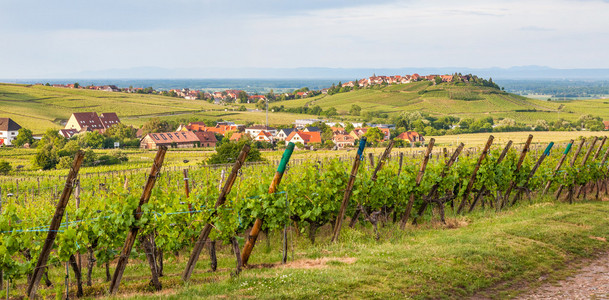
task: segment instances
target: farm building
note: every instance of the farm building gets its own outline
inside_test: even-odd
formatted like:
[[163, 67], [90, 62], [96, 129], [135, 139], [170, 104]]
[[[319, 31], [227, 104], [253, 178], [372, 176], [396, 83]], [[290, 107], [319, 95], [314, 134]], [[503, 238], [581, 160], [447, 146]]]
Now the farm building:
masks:
[[141, 139], [140, 144], [140, 148], [145, 149], [155, 149], [161, 145], [174, 148], [192, 148], [200, 146], [200, 140], [194, 132], [186, 131], [180, 132], [149, 133], [145, 137]]
[[293, 131], [286, 139], [286, 146], [289, 142], [296, 143], [301, 143], [306, 146], [312, 143], [321, 143], [321, 136], [320, 132], [311, 132]]
[[214, 132], [194, 132], [194, 133], [197, 137], [199, 140], [201, 148], [202, 147], [216, 147], [217, 142], [218, 142]]
[[65, 129], [74, 129], [79, 132], [90, 131], [97, 131], [102, 133], [108, 128], [115, 125], [121, 123], [116, 113], [103, 113], [99, 115], [95, 112], [83, 112], [81, 113], [73, 113], [66, 124]]
[[18, 130], [22, 127], [10, 118], [0, 118], [0, 146], [8, 146], [12, 145], [12, 141], [18, 136]]
[[337, 134], [333, 136], [333, 141], [334, 143], [338, 148], [351, 147], [355, 145], [355, 138], [349, 135], [343, 134]]
[[397, 136], [396, 139], [400, 139], [405, 141], [416, 142], [421, 142], [425, 141], [424, 137], [418, 133], [414, 131], [406, 131]]

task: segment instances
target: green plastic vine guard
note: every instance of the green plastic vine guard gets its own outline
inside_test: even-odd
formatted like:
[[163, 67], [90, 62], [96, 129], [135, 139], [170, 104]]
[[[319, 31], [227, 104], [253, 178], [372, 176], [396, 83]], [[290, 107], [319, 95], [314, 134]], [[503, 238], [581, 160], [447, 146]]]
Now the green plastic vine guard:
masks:
[[573, 144], [574, 143], [569, 143], [566, 148], [563, 154], [566, 155], [569, 153]]
[[357, 154], [360, 158], [360, 160], [363, 160], [363, 153], [366, 143], [366, 137], [362, 137], [360, 141]]
[[277, 171], [279, 173], [284, 173], [285, 170], [291, 156], [293, 152], [295, 145], [294, 143], [290, 142], [286, 148], [286, 149], [283, 154], [282, 158], [279, 164]]
[[544, 152], [544, 155], [547, 155], [545, 156], [549, 155], [550, 151], [554, 144], [554, 142], [550, 142]]

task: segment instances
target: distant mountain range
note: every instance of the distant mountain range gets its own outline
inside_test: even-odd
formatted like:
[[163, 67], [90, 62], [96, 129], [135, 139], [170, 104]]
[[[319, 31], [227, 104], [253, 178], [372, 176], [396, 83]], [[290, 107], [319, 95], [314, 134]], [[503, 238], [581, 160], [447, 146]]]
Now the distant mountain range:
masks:
[[352, 79], [368, 77], [374, 74], [379, 75], [398, 75], [418, 73], [422, 75], [433, 74], [452, 74], [456, 72], [464, 74], [470, 73], [487, 78], [500, 79], [563, 79], [586, 80], [604, 80], [609, 79], [609, 69], [558, 69], [540, 66], [517, 66], [519, 67], [501, 68], [497, 67], [487, 68], [443, 67], [436, 68], [422, 67], [387, 68], [326, 68], [322, 67], [300, 68], [175, 68], [143, 67], [90, 71], [52, 76], [46, 78], [83, 78], [87, 79], [104, 78], [171, 79], [196, 78], [236, 78], [269, 79], [316, 79], [320, 78], [327, 79]]

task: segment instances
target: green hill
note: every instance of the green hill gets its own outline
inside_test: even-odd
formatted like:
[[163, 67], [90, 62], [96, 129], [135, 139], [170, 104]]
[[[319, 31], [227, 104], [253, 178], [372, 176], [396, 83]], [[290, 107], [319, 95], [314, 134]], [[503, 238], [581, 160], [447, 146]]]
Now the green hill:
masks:
[[361, 89], [332, 95], [322, 95], [311, 98], [276, 102], [271, 106], [278, 106], [282, 105], [287, 108], [318, 105], [325, 110], [331, 107], [337, 108], [339, 116], [344, 116], [348, 119], [358, 119], [348, 116], [352, 105], [359, 105], [363, 111], [386, 113], [390, 116], [405, 111], [418, 111], [427, 113], [433, 116], [455, 116], [461, 118], [478, 118], [490, 116], [496, 119], [501, 118], [511, 118], [519, 122], [532, 124], [539, 119], [551, 121], [561, 118], [575, 120], [582, 114], [604, 115], [609, 117], [609, 105], [603, 104], [605, 108], [600, 111], [589, 109], [599, 105], [600, 101], [595, 100], [585, 101], [573, 101], [564, 103], [535, 100], [504, 92], [494, 88], [469, 85], [461, 85], [446, 83], [435, 85], [428, 81], [423, 81], [406, 84]]
[[[266, 113], [255, 111], [245, 112], [237, 111], [237, 106], [222, 106], [198, 100], [189, 100], [164, 96], [147, 94], [135, 94], [78, 89], [58, 88], [36, 85], [0, 84], [0, 117], [10, 117], [22, 126], [30, 129], [37, 133], [41, 133], [48, 128], [61, 128], [73, 112], [116, 112], [123, 122], [129, 125], [139, 126], [153, 117], [161, 117], [165, 119], [194, 119], [225, 120], [264, 122]], [[313, 116], [277, 113], [279, 114], [269, 114], [269, 122], [273, 124], [289, 124], [298, 118], [309, 117]]]
[[[391, 117], [402, 112], [419, 111], [435, 116], [452, 116], [477, 119], [490, 116], [496, 120], [502, 118], [510, 118], [525, 124], [534, 124], [539, 120], [553, 121], [563, 118], [573, 122], [586, 113], [609, 120], [609, 100], [577, 100], [561, 102], [535, 100], [507, 93], [494, 88], [464, 84], [443, 83], [435, 85], [428, 81], [422, 81], [406, 84], [361, 89], [330, 95], [321, 95], [310, 98], [272, 102], [268, 107], [281, 106], [288, 108], [320, 106], [324, 110], [334, 107], [339, 112], [332, 120], [362, 121], [369, 115], [387, 114], [389, 118], [368, 117], [369, 121], [389, 122]], [[0, 117], [10, 117], [23, 126], [31, 129], [38, 134], [49, 128], [60, 128], [73, 112], [93, 111], [98, 112], [116, 112], [124, 123], [137, 126], [156, 116], [168, 119], [189, 119], [230, 120], [243, 123], [250, 121], [261, 123], [265, 121], [265, 112], [250, 110], [255, 109], [255, 104], [247, 104], [249, 111], [237, 111], [238, 105], [221, 106], [198, 100], [188, 100], [157, 95], [138, 94], [49, 87], [37, 85], [0, 84]], [[269, 123], [274, 124], [290, 124], [296, 119], [319, 117], [313, 115], [279, 112], [269, 113]], [[352, 117], [349, 112], [353, 104], [362, 107], [362, 115]]]

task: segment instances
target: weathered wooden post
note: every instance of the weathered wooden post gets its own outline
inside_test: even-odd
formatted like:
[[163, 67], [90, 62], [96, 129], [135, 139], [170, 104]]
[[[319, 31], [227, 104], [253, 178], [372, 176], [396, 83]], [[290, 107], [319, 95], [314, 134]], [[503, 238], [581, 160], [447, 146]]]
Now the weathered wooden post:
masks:
[[[529, 150], [533, 137], [533, 135], [529, 135], [522, 149], [520, 157], [515, 169], [514, 173], [517, 174], [520, 169]], [[516, 186], [517, 182], [513, 179], [507, 189], [504, 196], [500, 206], [498, 209], [499, 210], [505, 206], [509, 200], [509, 197], [513, 188]]]
[[[348, 181], [347, 185], [335, 224], [333, 232], [332, 242], [337, 241], [341, 229], [342, 223], [351, 194], [360, 164], [361, 160], [363, 160], [363, 153], [366, 143], [366, 137], [362, 137], [359, 144], [358, 150], [354, 159], [353, 165], [351, 171], [350, 177]], [[403, 157], [401, 154], [400, 158], [402, 158]]]
[[415, 190], [411, 193], [410, 198], [405, 211], [401, 219], [400, 229], [401, 227], [402, 231], [405, 227], [413, 207], [415, 198], [416, 191], [420, 185], [427, 165], [435, 142], [435, 138], [431, 138], [428, 144], [427, 151], [426, 149], [425, 155], [418, 173], [415, 182]]
[[[261, 229], [263, 220], [259, 218], [257, 218], [254, 223], [242, 251], [241, 255], [241, 259], [244, 266], [247, 265], [249, 258], [254, 247], [258, 236]], [[280, 163], [269, 188], [269, 194], [274, 194], [281, 181], [287, 165], [292, 154], [294, 149], [294, 144], [290, 142], [286, 148], [284, 152]]]
[[[445, 165], [441, 173], [440, 178], [440, 182], [434, 184], [428, 194], [427, 199], [431, 199], [436, 196], [439, 186], [441, 182], [448, 174], [448, 172], [460, 154], [464, 146], [461, 142], [455, 151]], [[417, 224], [417, 219], [422, 216], [428, 204], [431, 204], [427, 201], [424, 201], [418, 212], [416, 217], [413, 220], [412, 224], [415, 225]]]
[[557, 174], [569, 153], [571, 149], [574, 142], [574, 141], [572, 138], [566, 147], [565, 150], [554, 171], [551, 178], [548, 180], [542, 193], [542, 197], [546, 194], [550, 187], [553, 181], [553, 179]]
[[532, 178], [539, 167], [543, 162], [546, 157], [550, 154], [550, 151], [554, 144], [554, 142], [550, 142], [548, 146], [547, 146], [545, 150], [539, 158], [537, 162], [531, 170], [522, 187], [519, 188], [516, 193], [511, 203], [512, 207], [515, 204], [518, 198], [522, 192], [528, 185], [530, 179]]
[[[582, 161], [581, 166], [584, 167], [593, 150], [595, 145], [598, 140], [598, 137], [594, 137], [594, 138], [587, 152]], [[582, 188], [582, 185], [577, 185], [577, 186], [573, 188], [573, 186], [569, 191], [569, 196], [570, 202], [573, 195], [577, 196], [578, 198]]]
[[[486, 186], [482, 186], [480, 190], [474, 199], [468, 211], [469, 212], [471, 213], [475, 207], [475, 206], [479, 200], [479, 199], [483, 197], [486, 191]], [[497, 160], [496, 165], [500, 164], [507, 154], [507, 153], [513, 142], [510, 139], [507, 144]]]
[[473, 171], [465, 191], [463, 195], [462, 200], [457, 210], [457, 214], [460, 214], [465, 206], [470, 193], [476, 179], [477, 173], [483, 160], [485, 159], [488, 152], [494, 139], [494, 136], [490, 135], [484, 148], [479, 158]]
[[[245, 144], [242, 149], [233, 166], [233, 168], [226, 182], [217, 199], [212, 216], [216, 213], [216, 209], [225, 202], [226, 198], [230, 191], [235, 181], [239, 171], [244, 163], [247, 156], [250, 150], [250, 145]], [[212, 223], [207, 223], [202, 230], [195, 244], [184, 273], [181, 278], [185, 281], [188, 281], [198, 260], [200, 254], [206, 242], [208, 236], [212, 228]]]
[[[572, 159], [570, 163], [570, 167], [572, 167], [574, 166], [581, 151], [585, 143], [585, 139], [582, 139]], [[564, 187], [565, 187], [564, 184], [561, 184], [557, 190], [556, 195], [556, 200], [558, 200]]]
[[[165, 154], [168, 148], [164, 146], [159, 146], [156, 156], [145, 186], [142, 193], [138, 206], [133, 213], [136, 222], [141, 219], [142, 213], [141, 206], [148, 202], [164, 161]], [[110, 294], [115, 294], [118, 290], [124, 271], [127, 265], [129, 256], [138, 234], [139, 228], [140, 227], [132, 226], [129, 231], [122, 250], [118, 260], [116, 268], [112, 278], [109, 290]], [[153, 253], [147, 254], [147, 256]]]
[[51, 251], [67, 205], [74, 186], [73, 185], [84, 158], [84, 151], [79, 150], [76, 154], [65, 184], [61, 197], [57, 204], [55, 213], [49, 227], [48, 233], [42, 248], [41, 252], [27, 288], [27, 294], [30, 299], [35, 299], [37, 288], [46, 267], [49, 256]]
[[397, 174], [398, 178], [400, 176], [402, 169], [404, 154], [403, 152], [400, 152], [399, 157], [399, 166]]

